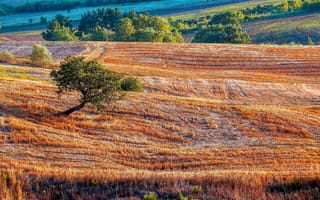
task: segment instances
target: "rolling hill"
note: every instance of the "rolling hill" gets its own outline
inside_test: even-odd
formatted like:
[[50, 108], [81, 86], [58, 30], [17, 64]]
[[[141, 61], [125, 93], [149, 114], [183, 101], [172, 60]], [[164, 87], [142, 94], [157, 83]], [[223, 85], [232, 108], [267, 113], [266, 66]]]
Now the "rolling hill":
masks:
[[[104, 63], [107, 68], [125, 75], [138, 77], [144, 83], [144, 93], [127, 93], [125, 99], [108, 106], [106, 114], [99, 114], [87, 108], [68, 117], [55, 118], [53, 114], [76, 104], [77, 93], [64, 94], [58, 99], [56, 93], [56, 87], [52, 84], [48, 75], [51, 70], [20, 65], [0, 64], [0, 172], [1, 198], [54, 199], [90, 199], [141, 198], [149, 192], [156, 192], [160, 199], [178, 199], [180, 193], [190, 198], [219, 199], [278, 199], [319, 197], [320, 153], [320, 92], [319, 75], [320, 47], [259, 45], [126, 43], [92, 43], [40, 42], [52, 53], [54, 61], [58, 62], [68, 55], [83, 55], [89, 58], [95, 58]], [[33, 42], [1, 42], [0, 48], [25, 58], [31, 53]]]

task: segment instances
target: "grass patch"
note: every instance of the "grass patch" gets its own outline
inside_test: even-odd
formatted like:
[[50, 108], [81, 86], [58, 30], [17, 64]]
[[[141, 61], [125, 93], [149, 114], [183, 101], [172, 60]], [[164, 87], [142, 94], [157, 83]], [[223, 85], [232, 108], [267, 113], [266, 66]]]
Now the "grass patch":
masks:
[[31, 70], [27, 69], [15, 68], [9, 68], [1, 66], [0, 67], [0, 79], [4, 80], [8, 80], [12, 81], [15, 80], [19, 80], [36, 81], [45, 83], [49, 83], [49, 81], [47, 79], [40, 77], [48, 75], [44, 73], [35, 72]]

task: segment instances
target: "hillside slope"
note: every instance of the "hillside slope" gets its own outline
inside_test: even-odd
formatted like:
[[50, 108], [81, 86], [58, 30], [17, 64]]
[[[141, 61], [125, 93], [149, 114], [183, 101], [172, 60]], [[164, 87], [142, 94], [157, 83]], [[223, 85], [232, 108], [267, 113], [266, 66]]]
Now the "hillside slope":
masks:
[[[125, 99], [109, 106], [106, 115], [99, 114], [87, 108], [69, 117], [54, 118], [52, 114], [76, 104], [77, 94], [64, 94], [58, 100], [55, 86], [51, 84], [48, 76], [49, 70], [19, 66], [0, 65], [0, 140], [1, 144], [0, 157], [0, 169], [37, 178], [30, 180], [26, 185], [31, 184], [25, 193], [49, 198], [59, 189], [53, 189], [50, 194], [50, 184], [56, 184], [49, 177], [74, 183], [87, 179], [90, 187], [98, 187], [97, 185], [131, 180], [135, 180], [136, 185], [122, 186], [118, 191], [120, 196], [140, 196], [145, 191], [156, 190], [160, 195], [173, 194], [188, 190], [188, 184], [202, 184], [203, 192], [199, 197], [207, 195], [228, 195], [236, 193], [244, 198], [254, 199], [268, 196], [265, 184], [271, 180], [291, 180], [303, 177], [318, 177], [320, 173], [320, 92], [319, 75], [320, 47], [255, 46], [239, 45], [122, 43], [42, 43], [52, 52], [54, 60], [59, 61], [69, 54], [82, 55], [104, 62], [107, 68], [126, 75], [135, 76], [144, 82], [145, 93], [128, 93]], [[20, 56], [28, 56], [31, 52], [33, 42], [2, 42], [0, 48], [11, 51]], [[239, 183], [233, 188], [225, 185], [220, 187], [208, 184], [220, 179], [235, 180]], [[64, 188], [62, 195], [79, 195], [78, 190]], [[249, 184], [250, 192], [239, 188], [242, 184]], [[101, 195], [105, 194], [101, 188], [90, 189]], [[141, 190], [122, 191], [132, 186]], [[277, 199], [278, 192], [269, 196]], [[178, 180], [191, 180], [183, 184]], [[43, 188], [48, 194], [41, 193]], [[114, 198], [112, 191], [109, 198]], [[90, 191], [80, 189], [85, 193]]]

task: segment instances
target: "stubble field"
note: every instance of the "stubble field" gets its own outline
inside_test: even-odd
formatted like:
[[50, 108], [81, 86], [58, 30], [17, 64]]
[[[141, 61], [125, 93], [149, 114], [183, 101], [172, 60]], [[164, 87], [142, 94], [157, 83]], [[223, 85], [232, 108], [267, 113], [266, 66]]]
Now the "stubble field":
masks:
[[[68, 117], [53, 117], [55, 113], [77, 104], [77, 93], [64, 94], [58, 99], [55, 85], [50, 81], [48, 69], [0, 64], [0, 163], [2, 191], [0, 197], [36, 199], [86, 199], [92, 198], [109, 199], [129, 197], [141, 198], [147, 192], [156, 192], [159, 198], [178, 199], [180, 192], [189, 198], [218, 199], [284, 199], [289, 198], [294, 199], [319, 197], [320, 153], [320, 66], [320, 48], [299, 46], [236, 45], [123, 43], [89, 43], [41, 42], [52, 54], [57, 63], [68, 55], [83, 55], [91, 59], [95, 58], [104, 63], [107, 68], [125, 75], [138, 77], [144, 84], [144, 93], [127, 93], [125, 99], [108, 106], [106, 114], [99, 114], [87, 108]], [[2, 42], [0, 48], [22, 57], [28, 56], [32, 50], [33, 42]]]

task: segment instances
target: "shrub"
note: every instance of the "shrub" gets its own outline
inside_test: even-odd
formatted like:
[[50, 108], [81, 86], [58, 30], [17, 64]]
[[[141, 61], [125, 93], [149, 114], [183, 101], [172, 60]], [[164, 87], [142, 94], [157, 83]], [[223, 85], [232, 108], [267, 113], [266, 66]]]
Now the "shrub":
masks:
[[128, 78], [124, 78], [121, 82], [121, 89], [125, 91], [131, 91], [142, 92], [143, 90], [142, 83], [136, 78], [130, 77], [126, 77]]
[[33, 51], [31, 55], [30, 56], [31, 61], [33, 65], [40, 67], [48, 67], [51, 62], [51, 58], [50, 53], [47, 48], [38, 44], [35, 44], [33, 47]]
[[192, 193], [198, 193], [202, 191], [202, 189], [201, 185], [195, 185], [193, 186], [192, 187]]
[[14, 54], [8, 51], [1, 51], [0, 54], [0, 60], [1, 62], [5, 62], [13, 64], [16, 64], [16, 58]]
[[156, 200], [157, 198], [157, 196], [155, 192], [150, 192], [152, 193], [146, 194], [144, 195], [143, 200]]

